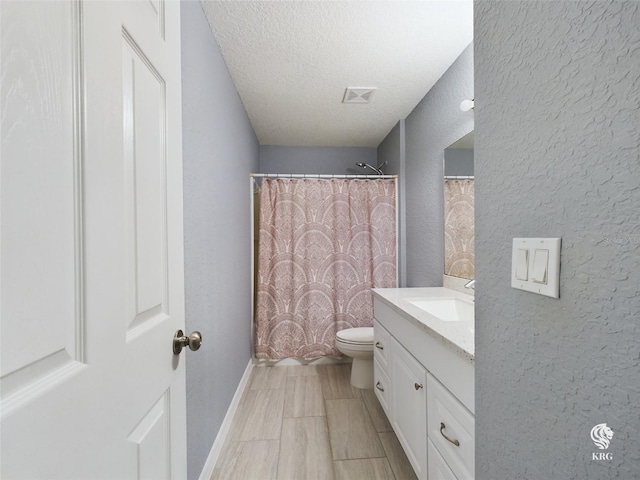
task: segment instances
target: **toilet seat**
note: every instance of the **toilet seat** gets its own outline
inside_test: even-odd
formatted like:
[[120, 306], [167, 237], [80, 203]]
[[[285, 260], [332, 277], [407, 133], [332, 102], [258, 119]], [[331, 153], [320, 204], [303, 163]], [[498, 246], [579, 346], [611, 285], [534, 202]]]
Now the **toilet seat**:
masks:
[[337, 341], [345, 344], [354, 345], [373, 345], [373, 327], [359, 327], [342, 330], [337, 332], [336, 337]]

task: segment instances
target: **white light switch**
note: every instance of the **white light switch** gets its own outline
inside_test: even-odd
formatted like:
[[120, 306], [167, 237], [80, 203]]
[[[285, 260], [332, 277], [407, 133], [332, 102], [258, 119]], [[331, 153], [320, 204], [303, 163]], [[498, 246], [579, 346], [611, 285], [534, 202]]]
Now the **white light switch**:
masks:
[[561, 238], [514, 238], [512, 248], [512, 262], [511, 287], [551, 297], [559, 298], [559, 279]]
[[528, 280], [528, 267], [529, 249], [517, 249], [515, 255], [516, 253], [516, 268], [515, 275], [516, 279], [525, 281]]
[[548, 270], [549, 250], [545, 249], [536, 249], [534, 253], [533, 266], [532, 280], [534, 283], [547, 285], [548, 281]]

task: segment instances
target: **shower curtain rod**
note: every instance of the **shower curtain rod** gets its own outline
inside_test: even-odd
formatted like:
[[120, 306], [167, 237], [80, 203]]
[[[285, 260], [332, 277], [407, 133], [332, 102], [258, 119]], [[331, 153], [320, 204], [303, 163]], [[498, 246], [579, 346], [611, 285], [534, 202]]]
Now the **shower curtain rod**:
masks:
[[474, 180], [474, 176], [444, 176], [444, 179], [447, 180], [451, 179], [454, 180], [463, 180], [467, 179], [470, 180]]
[[376, 175], [356, 174], [348, 175], [326, 174], [273, 174], [255, 173], [251, 173], [249, 177], [258, 178], [333, 178], [356, 179], [394, 179], [398, 178], [398, 175]]

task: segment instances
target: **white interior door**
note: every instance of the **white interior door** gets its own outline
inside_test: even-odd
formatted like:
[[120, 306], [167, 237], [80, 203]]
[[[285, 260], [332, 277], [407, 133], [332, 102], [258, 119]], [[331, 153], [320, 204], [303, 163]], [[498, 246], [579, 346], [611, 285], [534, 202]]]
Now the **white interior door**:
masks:
[[184, 326], [179, 2], [161, 0], [116, 2], [94, 1], [4, 1], [0, 2], [1, 41], [1, 273], [1, 478], [177, 479], [186, 477], [186, 451], [184, 355], [172, 355], [173, 332]]

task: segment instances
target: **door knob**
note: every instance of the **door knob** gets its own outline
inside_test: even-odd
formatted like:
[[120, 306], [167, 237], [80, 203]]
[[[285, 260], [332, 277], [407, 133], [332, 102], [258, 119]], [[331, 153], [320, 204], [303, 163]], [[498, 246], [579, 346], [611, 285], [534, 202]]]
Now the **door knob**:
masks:
[[202, 337], [200, 332], [196, 331], [192, 332], [190, 336], [185, 336], [182, 330], [178, 329], [176, 332], [173, 339], [173, 351], [175, 355], [179, 355], [181, 353], [182, 349], [188, 346], [192, 351], [196, 351], [200, 348], [202, 341]]

